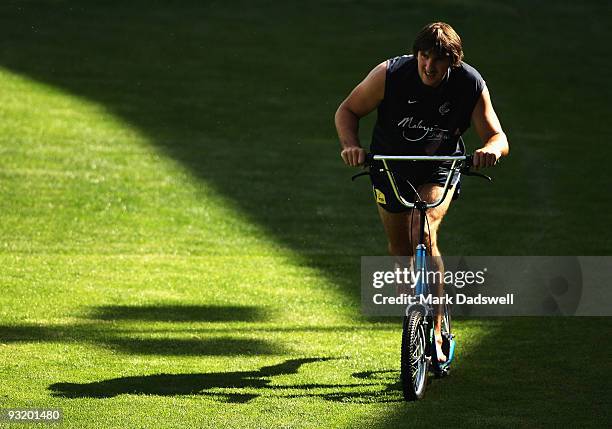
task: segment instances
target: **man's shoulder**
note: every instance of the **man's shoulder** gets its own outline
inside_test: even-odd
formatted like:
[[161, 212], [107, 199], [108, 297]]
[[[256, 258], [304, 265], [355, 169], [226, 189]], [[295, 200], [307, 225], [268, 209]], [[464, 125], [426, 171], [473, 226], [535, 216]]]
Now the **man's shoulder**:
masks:
[[484, 82], [484, 79], [476, 68], [465, 62], [461, 62], [460, 66], [455, 69], [454, 74], [459, 78], [471, 82]]
[[387, 60], [387, 69], [389, 73], [400, 72], [398, 71], [408, 70], [416, 66], [416, 58], [412, 55], [400, 55]]

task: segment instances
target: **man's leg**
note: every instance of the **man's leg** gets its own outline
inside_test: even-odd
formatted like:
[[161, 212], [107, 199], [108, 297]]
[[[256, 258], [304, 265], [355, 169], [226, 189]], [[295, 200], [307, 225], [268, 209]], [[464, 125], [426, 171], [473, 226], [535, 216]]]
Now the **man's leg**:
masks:
[[[395, 213], [387, 211], [378, 205], [378, 210], [388, 241], [388, 253], [395, 258], [395, 268], [403, 269], [411, 266], [411, 260], [414, 250], [411, 246], [409, 234], [410, 234], [410, 211], [402, 213]], [[410, 295], [412, 291], [405, 285], [396, 285], [396, 292], [398, 296], [405, 293]]]
[[378, 204], [378, 210], [388, 241], [388, 251], [391, 256], [397, 257], [413, 255], [414, 249], [410, 242], [410, 211], [402, 213], [393, 213], [384, 209]]

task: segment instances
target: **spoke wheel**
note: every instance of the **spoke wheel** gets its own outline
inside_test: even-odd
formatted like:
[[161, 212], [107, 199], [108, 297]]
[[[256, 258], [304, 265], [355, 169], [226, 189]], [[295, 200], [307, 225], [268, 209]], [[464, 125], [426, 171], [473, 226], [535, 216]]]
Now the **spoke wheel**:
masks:
[[408, 316], [404, 316], [403, 326], [401, 356], [401, 381], [405, 400], [410, 401], [421, 399], [424, 395], [427, 382], [428, 370], [428, 360], [426, 354], [426, 331], [423, 316], [419, 311], [411, 311]]

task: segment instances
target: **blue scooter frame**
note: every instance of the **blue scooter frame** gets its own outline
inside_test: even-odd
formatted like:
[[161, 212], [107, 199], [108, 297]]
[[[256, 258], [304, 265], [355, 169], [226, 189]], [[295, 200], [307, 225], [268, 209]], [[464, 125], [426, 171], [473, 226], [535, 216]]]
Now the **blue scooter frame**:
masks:
[[[424, 395], [427, 382], [427, 374], [430, 367], [437, 376], [447, 375], [455, 355], [456, 341], [451, 331], [450, 312], [446, 303], [443, 307], [442, 324], [443, 350], [447, 356], [446, 362], [439, 362], [436, 353], [434, 330], [434, 321], [435, 313], [432, 305], [426, 305], [420, 297], [428, 297], [430, 293], [427, 272], [427, 248], [425, 242], [425, 233], [426, 211], [439, 205], [445, 200], [454, 174], [483, 175], [469, 172], [471, 161], [471, 156], [414, 156], [370, 155], [373, 160], [383, 162], [383, 171], [387, 174], [394, 193], [398, 201], [407, 208], [418, 210], [420, 214], [419, 240], [415, 250], [414, 268], [419, 275], [415, 290], [418, 303], [407, 306], [404, 318], [402, 338], [401, 377], [404, 397], [407, 401], [421, 399]], [[421, 200], [416, 192], [418, 201], [412, 202], [406, 200], [400, 193], [393, 173], [386, 161], [447, 161], [452, 163], [443, 188], [443, 194], [438, 200], [430, 203]]]

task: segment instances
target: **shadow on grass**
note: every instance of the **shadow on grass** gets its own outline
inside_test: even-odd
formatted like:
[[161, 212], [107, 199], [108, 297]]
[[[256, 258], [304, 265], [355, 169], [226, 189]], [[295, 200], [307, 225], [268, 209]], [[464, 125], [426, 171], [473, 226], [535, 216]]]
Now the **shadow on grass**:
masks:
[[289, 353], [288, 350], [275, 343], [265, 340], [228, 337], [214, 337], [216, 338], [194, 339], [156, 339], [124, 338], [107, 340], [106, 345], [124, 353], [144, 355], [178, 356], [183, 355], [208, 356], [262, 355], [280, 355]]
[[[350, 384], [316, 384], [276, 385], [272, 384], [275, 376], [297, 374], [301, 366], [309, 363], [326, 361], [333, 358], [303, 358], [287, 360], [277, 365], [266, 366], [254, 371], [244, 371], [186, 374], [160, 374], [145, 376], [124, 377], [90, 383], [56, 383], [49, 386], [53, 396], [67, 398], [107, 398], [125, 394], [159, 395], [164, 396], [187, 395], [197, 395], [208, 396], [220, 401], [234, 403], [245, 403], [264, 395], [271, 394], [285, 398], [316, 397], [332, 401], [347, 402], [387, 402], [398, 401], [399, 383], [388, 384], [374, 375], [385, 373], [393, 373], [397, 375], [397, 371], [377, 371], [369, 373], [353, 374], [354, 378], [375, 381]], [[346, 389], [374, 389], [378, 392], [341, 392]], [[303, 390], [309, 393], [297, 394], [282, 394], [286, 390]], [[333, 390], [333, 393], [311, 393], [313, 389]], [[231, 392], [224, 392], [223, 389], [231, 389]], [[238, 388], [244, 391], [235, 392]], [[395, 399], [389, 397], [395, 395]]]
[[71, 341], [75, 336], [75, 332], [69, 332], [69, 327], [51, 326], [27, 325], [10, 325], [6, 326], [0, 326], [0, 342], [5, 343], [18, 343], [41, 342], [52, 342]]
[[201, 305], [155, 305], [139, 306], [115, 305], [113, 306], [100, 306], [93, 308], [86, 318], [105, 320], [114, 320], [118, 321], [127, 320], [171, 322], [228, 322], [232, 321], [243, 322], [261, 322], [270, 318], [270, 313], [262, 308], [253, 306], [223, 306]]
[[[203, 328], [193, 328], [185, 329], [180, 327], [160, 329], [153, 328], [131, 329], [112, 330], [104, 326], [88, 324], [60, 325], [49, 325], [43, 326], [22, 324], [24, 325], [0, 325], [0, 339], [9, 342], [62, 342], [87, 341], [108, 338], [125, 334], [131, 335], [144, 334], [167, 334], [165, 335], [188, 333], [193, 335], [206, 334], [235, 333], [239, 330], [235, 327]], [[249, 327], [244, 330], [250, 333], [267, 333], [271, 332], [292, 333], [297, 332], [304, 333], [339, 332], [378, 331], [393, 331], [398, 332], [401, 326], [399, 323], [395, 325], [375, 325], [367, 326], [345, 325], [323, 326], [283, 326]]]
[[179, 338], [143, 338], [125, 337], [119, 332], [96, 329], [86, 325], [62, 326], [48, 326], [44, 327], [36, 326], [20, 325], [18, 326], [0, 326], [0, 342], [9, 343], [64, 342], [89, 342], [127, 354], [171, 356], [224, 356], [247, 355], [277, 355], [286, 354], [290, 351], [278, 344], [267, 340], [259, 339], [228, 337], [196, 338], [183, 339]]
[[[89, 342], [129, 354], [172, 356], [190, 355], [201, 356], [268, 355], [276, 355], [285, 354], [289, 351], [277, 343], [262, 339], [244, 338], [233, 336], [206, 335], [206, 331], [198, 332], [179, 328], [171, 331], [165, 329], [163, 338], [144, 338], [134, 336], [134, 332], [118, 330], [114, 324], [83, 324], [62, 325], [8, 325], [0, 326], [0, 342], [10, 343], [43, 342]], [[160, 305], [141, 307], [119, 306], [105, 306], [94, 309], [93, 314], [104, 321], [133, 320], [145, 321], [143, 328], [139, 333], [145, 335], [153, 333], [146, 327], [146, 322], [162, 321], [181, 322], [252, 322], [265, 320], [266, 313], [260, 307], [220, 306], [179, 306]], [[175, 337], [186, 332], [190, 332], [190, 338]], [[236, 332], [235, 328], [224, 332]]]
[[[57, 383], [49, 386], [54, 396], [69, 397], [90, 397], [103, 398], [112, 397], [122, 394], [142, 394], [167, 396], [172, 395], [182, 395], [199, 394], [204, 390], [216, 388], [260, 388], [268, 386], [274, 376], [296, 374], [301, 366], [307, 363], [326, 361], [330, 358], [305, 358], [288, 360], [280, 364], [263, 367], [256, 371], [245, 371], [191, 374], [162, 374], [146, 376], [123, 377], [99, 382], [81, 384], [75, 383]], [[229, 402], [246, 402], [260, 395], [232, 393], [223, 395]]]

